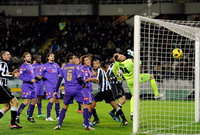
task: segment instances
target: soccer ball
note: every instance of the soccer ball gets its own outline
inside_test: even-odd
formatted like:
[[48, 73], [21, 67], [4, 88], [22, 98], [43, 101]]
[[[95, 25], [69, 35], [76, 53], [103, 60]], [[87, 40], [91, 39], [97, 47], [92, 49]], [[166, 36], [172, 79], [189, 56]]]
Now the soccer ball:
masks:
[[182, 49], [178, 48], [175, 48], [175, 50], [174, 48], [172, 52], [173, 58], [178, 59], [182, 58], [183, 57], [183, 53]]

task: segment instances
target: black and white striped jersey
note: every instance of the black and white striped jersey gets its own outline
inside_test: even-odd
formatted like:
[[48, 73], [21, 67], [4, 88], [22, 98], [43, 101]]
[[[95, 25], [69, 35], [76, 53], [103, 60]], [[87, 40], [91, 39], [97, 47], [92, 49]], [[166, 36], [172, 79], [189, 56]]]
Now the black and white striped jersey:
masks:
[[9, 71], [8, 66], [6, 62], [2, 60], [0, 60], [0, 86], [7, 86], [8, 80], [9, 78], [10, 80], [13, 76], [9, 74]]
[[120, 80], [118, 80], [118, 79], [115, 75], [112, 70], [113, 70], [112, 67], [113, 69], [113, 64], [111, 64], [108, 68], [106, 73], [109, 81], [111, 84], [118, 84], [123, 82]]
[[111, 90], [111, 87], [107, 76], [105, 71], [101, 68], [98, 68], [97, 73], [97, 78], [99, 81], [99, 91], [102, 92], [109, 90]]

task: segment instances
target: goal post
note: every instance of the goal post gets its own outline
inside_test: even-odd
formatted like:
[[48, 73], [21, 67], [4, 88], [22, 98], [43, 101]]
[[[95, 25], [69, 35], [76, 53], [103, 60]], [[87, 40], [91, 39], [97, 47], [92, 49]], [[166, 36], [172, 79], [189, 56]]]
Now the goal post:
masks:
[[[134, 94], [134, 109], [132, 131], [133, 134], [141, 133], [152, 134], [166, 134], [170, 133], [177, 134], [200, 134], [200, 62], [200, 31], [200, 22], [179, 21], [175, 21], [152, 19], [140, 16], [135, 16], [134, 19]], [[140, 81], [142, 74], [151, 74], [151, 80], [155, 79], [161, 96], [159, 99], [155, 99], [152, 91], [153, 87], [150, 81], [141, 83]], [[172, 52], [176, 48], [180, 48], [183, 53], [183, 57], [177, 58], [173, 57]]]

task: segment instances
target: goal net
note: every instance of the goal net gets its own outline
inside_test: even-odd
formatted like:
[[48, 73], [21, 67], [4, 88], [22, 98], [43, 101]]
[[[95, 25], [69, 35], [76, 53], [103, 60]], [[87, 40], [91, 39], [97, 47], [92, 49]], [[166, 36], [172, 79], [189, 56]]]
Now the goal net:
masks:
[[[200, 46], [199, 42], [200, 38], [200, 24], [197, 22], [177, 21], [157, 20], [139, 16], [135, 16], [134, 21], [134, 96], [133, 133], [156, 134], [200, 134], [200, 115], [199, 92], [200, 88], [199, 85], [200, 67], [199, 69], [200, 61]], [[156, 99], [149, 82], [143, 83], [140, 82], [142, 72], [143, 73], [147, 73], [152, 75], [150, 76], [155, 78], [161, 97]], [[175, 48], [179, 48], [182, 52], [183, 56], [174, 58], [172, 52]]]

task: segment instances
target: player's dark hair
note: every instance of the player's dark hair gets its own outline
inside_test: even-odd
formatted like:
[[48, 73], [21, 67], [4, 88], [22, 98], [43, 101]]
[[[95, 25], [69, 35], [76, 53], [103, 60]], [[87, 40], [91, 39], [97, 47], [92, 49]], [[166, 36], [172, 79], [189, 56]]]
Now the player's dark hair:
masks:
[[115, 61], [119, 61], [118, 58], [120, 57], [117, 55], [115, 55], [114, 58]]
[[66, 56], [66, 62], [67, 62], [71, 61], [69, 60], [74, 58], [72, 57], [77, 55], [74, 55], [76, 54], [70, 53]]
[[41, 59], [42, 56], [40, 55], [33, 55], [33, 61], [39, 62], [38, 61], [39, 57]]
[[53, 54], [55, 57], [55, 54], [51, 52], [47, 54], [46, 60], [48, 61], [48, 57]]
[[81, 56], [80, 60], [82, 65], [84, 65], [84, 62], [85, 58], [88, 58], [92, 60], [92, 55], [85, 55]]

